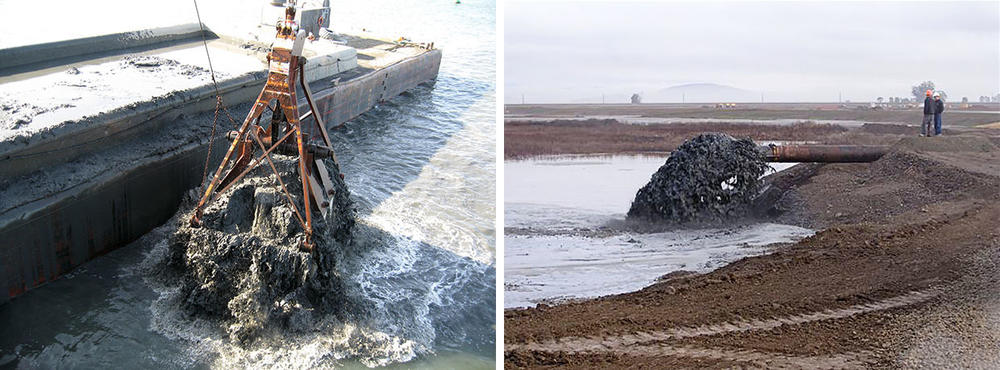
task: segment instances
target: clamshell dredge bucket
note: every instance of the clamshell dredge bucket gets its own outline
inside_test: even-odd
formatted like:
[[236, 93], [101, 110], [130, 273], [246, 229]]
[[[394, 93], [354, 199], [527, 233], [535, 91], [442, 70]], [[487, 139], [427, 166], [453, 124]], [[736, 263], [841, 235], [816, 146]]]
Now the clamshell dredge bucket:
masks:
[[[264, 161], [268, 162], [305, 233], [305, 240], [302, 246], [305, 250], [312, 250], [312, 211], [314, 203], [324, 218], [329, 214], [330, 200], [334, 194], [334, 186], [322, 158], [331, 158], [336, 164], [336, 158], [322, 116], [318, 113], [308, 84], [305, 79], [303, 65], [307, 62], [301, 53], [306, 36], [304, 31], [300, 31], [294, 21], [295, 9], [290, 5], [286, 10], [285, 19], [278, 22], [276, 40], [268, 56], [269, 72], [266, 83], [255, 104], [238, 130], [230, 132], [228, 136], [232, 143], [207, 187], [191, 219], [191, 226], [200, 226], [204, 208]], [[299, 156], [298, 166], [303, 192], [303, 212], [300, 212], [270, 157], [271, 152]], [[300, 117], [297, 104], [296, 77], [301, 83], [310, 111]], [[260, 119], [266, 108], [272, 111], [271, 121], [266, 129], [260, 125]], [[263, 154], [255, 157], [256, 150], [262, 150]], [[304, 123], [309, 117], [313, 118], [308, 125]], [[277, 102], [275, 107], [269, 106], [273, 100]], [[294, 144], [288, 139], [294, 135]], [[231, 164], [227, 173], [222, 173]]]

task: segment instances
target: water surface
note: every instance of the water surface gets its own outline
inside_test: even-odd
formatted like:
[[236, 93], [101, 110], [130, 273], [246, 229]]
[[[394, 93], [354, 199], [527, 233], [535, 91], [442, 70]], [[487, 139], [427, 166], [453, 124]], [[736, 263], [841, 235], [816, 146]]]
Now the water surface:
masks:
[[[508, 308], [532, 306], [538, 303], [599, 296], [638, 290], [652, 283], [660, 276], [679, 270], [708, 272], [744, 257], [766, 253], [768, 244], [793, 241], [811, 235], [813, 231], [794, 226], [766, 223], [743, 225], [726, 228], [681, 230], [643, 234], [615, 230], [614, 224], [624, 219], [636, 192], [667, 159], [654, 156], [557, 156], [546, 158], [505, 162], [505, 271], [504, 306]], [[771, 164], [778, 171], [795, 164]]]

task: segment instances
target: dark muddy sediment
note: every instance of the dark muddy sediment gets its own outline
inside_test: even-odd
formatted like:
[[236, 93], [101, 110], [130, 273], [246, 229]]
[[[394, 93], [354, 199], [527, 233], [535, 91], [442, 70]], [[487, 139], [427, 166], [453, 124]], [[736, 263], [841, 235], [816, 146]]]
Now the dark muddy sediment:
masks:
[[747, 214], [753, 200], [760, 192], [760, 179], [770, 168], [764, 156], [750, 138], [737, 139], [725, 134], [711, 133], [699, 135], [688, 140], [670, 155], [665, 164], [655, 172], [649, 182], [638, 191], [627, 214], [629, 220], [664, 221], [680, 223], [697, 222], [715, 222], [735, 218]]
[[[22, 80], [4, 83], [0, 90], [0, 150], [7, 152], [96, 125], [121, 115], [127, 116], [146, 109], [163, 107], [203, 95], [204, 90], [211, 88], [210, 71], [200, 66], [157, 55], [127, 54], [114, 61], [68, 68], [65, 72], [53, 73]], [[215, 77], [225, 86], [225, 82], [235, 77], [245, 81], [263, 78], [258, 71], [245, 67], [222, 63], [216, 65]]]
[[[353, 241], [352, 233], [355, 221], [355, 210], [336, 164], [327, 160], [336, 189], [327, 218], [313, 212], [313, 249], [307, 252], [300, 249], [304, 234], [295, 214], [269, 167], [262, 165], [205, 209], [201, 227], [189, 226], [194, 196], [188, 203], [185, 211], [176, 220], [176, 231], [169, 237], [164, 272], [179, 283], [183, 301], [182, 306], [190, 315], [216, 319], [229, 335], [231, 342], [251, 343], [262, 330], [270, 329], [297, 332], [309, 331], [322, 316], [340, 314], [343, 291], [342, 281], [336, 268], [341, 251]], [[275, 156], [275, 163], [297, 207], [301, 212], [301, 184], [296, 170], [297, 158]]]

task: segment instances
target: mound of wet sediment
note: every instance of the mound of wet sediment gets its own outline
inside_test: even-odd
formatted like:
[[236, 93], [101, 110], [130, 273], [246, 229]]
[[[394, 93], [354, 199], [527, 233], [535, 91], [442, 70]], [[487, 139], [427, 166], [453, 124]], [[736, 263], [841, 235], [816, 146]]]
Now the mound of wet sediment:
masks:
[[760, 177], [770, 169], [764, 156], [750, 138], [737, 139], [725, 134], [710, 133], [699, 135], [684, 142], [652, 176], [649, 182], [638, 191], [627, 214], [630, 220], [661, 221], [676, 223], [704, 222], [716, 222], [745, 215], [749, 212], [751, 202], [760, 190]]
[[[307, 252], [299, 249], [305, 237], [295, 211], [268, 166], [260, 166], [204, 210], [201, 227], [189, 226], [194, 200], [190, 200], [186, 211], [177, 219], [176, 231], [168, 238], [167, 273], [176, 279], [183, 299], [181, 306], [192, 315], [217, 319], [232, 341], [242, 343], [252, 342], [265, 328], [294, 332], [309, 330], [322, 316], [338, 314], [342, 300], [343, 284], [336, 268], [342, 248], [351, 243], [355, 214], [346, 185], [340, 177], [337, 165], [328, 159], [326, 165], [330, 169], [335, 189], [328, 216], [323, 218], [318, 211], [313, 213], [313, 249]], [[297, 170], [297, 158], [275, 156], [274, 161], [296, 207], [301, 211], [302, 191]]]
[[893, 144], [888, 153], [872, 163], [818, 164], [801, 164], [765, 179], [769, 188], [756, 200], [764, 214], [775, 217], [776, 222], [794, 224], [812, 228], [824, 228], [836, 224], [870, 222], [880, 223], [897, 216], [916, 213], [922, 219], [934, 210], [950, 209], [966, 202], [997, 197], [997, 184], [1000, 179], [1000, 149], [996, 138], [978, 136], [943, 136], [930, 138], [916, 137], [904, 138]]
[[984, 136], [960, 135], [956, 136], [915, 137], [906, 137], [901, 139], [892, 146], [893, 151], [924, 152], [987, 152], [996, 151], [1000, 145], [1000, 138]]

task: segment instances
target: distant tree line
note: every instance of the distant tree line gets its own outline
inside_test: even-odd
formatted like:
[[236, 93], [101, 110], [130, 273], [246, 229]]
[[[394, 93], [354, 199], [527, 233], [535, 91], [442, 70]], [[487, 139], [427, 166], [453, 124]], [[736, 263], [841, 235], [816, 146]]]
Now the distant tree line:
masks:
[[1000, 92], [992, 97], [988, 96], [980, 96], [978, 101], [982, 103], [987, 103], [991, 102], [1000, 103]]
[[912, 87], [911, 92], [915, 98], [915, 101], [923, 101], [925, 94], [926, 90], [931, 90], [932, 92], [940, 94], [942, 100], [947, 100], [947, 93], [942, 90], [936, 90], [935, 85], [932, 81], [924, 81], [917, 85]]

